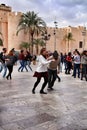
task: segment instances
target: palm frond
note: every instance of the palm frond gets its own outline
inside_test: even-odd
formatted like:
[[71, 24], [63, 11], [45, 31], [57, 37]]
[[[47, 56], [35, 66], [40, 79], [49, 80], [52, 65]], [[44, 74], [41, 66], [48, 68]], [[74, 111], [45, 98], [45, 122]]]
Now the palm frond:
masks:
[[1, 38], [0, 39], [0, 46], [3, 46], [3, 42]]

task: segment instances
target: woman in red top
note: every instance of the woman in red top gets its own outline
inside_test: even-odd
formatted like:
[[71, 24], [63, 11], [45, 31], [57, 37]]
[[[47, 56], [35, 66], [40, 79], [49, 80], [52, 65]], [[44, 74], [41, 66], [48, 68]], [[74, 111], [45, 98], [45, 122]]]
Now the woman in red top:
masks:
[[66, 65], [65, 74], [70, 74], [70, 72], [72, 68], [72, 57], [71, 52], [69, 52], [66, 58]]

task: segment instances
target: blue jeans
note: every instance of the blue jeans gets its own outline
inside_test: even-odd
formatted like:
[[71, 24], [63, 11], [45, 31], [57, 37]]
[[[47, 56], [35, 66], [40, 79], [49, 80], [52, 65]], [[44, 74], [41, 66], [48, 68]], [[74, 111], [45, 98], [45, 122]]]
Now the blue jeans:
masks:
[[28, 71], [27, 67], [26, 69], [27, 62], [25, 60], [21, 60], [19, 61], [21, 66], [18, 68], [18, 72], [19, 71], [21, 70], [22, 72], [25, 67], [26, 71]]
[[6, 64], [3, 64], [3, 71], [4, 69], [3, 75], [3, 79], [5, 77], [7, 72], [7, 68]]
[[7, 68], [6, 64], [0, 64], [0, 72], [4, 71], [3, 72], [3, 79], [5, 77], [7, 72]]
[[80, 78], [80, 64], [75, 64], [74, 62], [74, 78], [76, 78], [76, 72], [78, 74], [78, 78]]
[[28, 59], [27, 64], [31, 71], [33, 71], [30, 65], [31, 63]]
[[3, 68], [3, 66], [1, 62], [0, 64], [0, 72], [2, 72]]
[[28, 71], [28, 70], [26, 66], [27, 66], [27, 61], [25, 59], [23, 62], [23, 68], [21, 70], [22, 72], [25, 67], [26, 71]]

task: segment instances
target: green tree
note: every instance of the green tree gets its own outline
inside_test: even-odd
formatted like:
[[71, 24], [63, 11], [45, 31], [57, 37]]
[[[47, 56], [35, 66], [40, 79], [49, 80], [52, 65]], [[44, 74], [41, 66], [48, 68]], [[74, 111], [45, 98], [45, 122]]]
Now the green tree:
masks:
[[0, 39], [0, 46], [3, 46], [3, 42], [1, 38]]
[[70, 41], [73, 41], [74, 40], [73, 37], [72, 33], [70, 32], [68, 33], [64, 36], [64, 40], [67, 41], [68, 47], [68, 51], [69, 53], [70, 45]]
[[26, 50], [29, 49], [30, 51], [30, 44], [27, 42], [22, 42], [20, 45], [21, 50], [23, 48], [25, 48]]
[[30, 12], [30, 11], [26, 13], [22, 13], [24, 14], [22, 15], [18, 25], [17, 36], [19, 32], [19, 31], [24, 30], [29, 34], [29, 43], [31, 39], [31, 41], [32, 45], [31, 43], [32, 49], [32, 55], [33, 53], [33, 40], [35, 35], [39, 35], [41, 31], [42, 33], [44, 29], [45, 31], [46, 25], [46, 23], [39, 17], [38, 16], [35, 12], [34, 14], [34, 11]]
[[41, 47], [45, 46], [45, 42], [40, 38], [37, 39], [34, 39], [33, 42], [34, 46], [35, 44], [36, 50], [37, 55], [38, 54], [39, 48], [40, 45]]

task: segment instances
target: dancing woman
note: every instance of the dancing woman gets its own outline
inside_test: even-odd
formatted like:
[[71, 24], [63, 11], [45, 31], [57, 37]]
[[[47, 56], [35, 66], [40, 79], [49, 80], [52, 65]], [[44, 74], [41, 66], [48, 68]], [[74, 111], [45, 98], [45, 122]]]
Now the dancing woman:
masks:
[[43, 79], [44, 77], [44, 81], [41, 88], [40, 93], [41, 94], [46, 94], [48, 93], [44, 92], [44, 88], [45, 88], [48, 82], [48, 77], [47, 66], [52, 60], [47, 61], [46, 56], [47, 53], [46, 48], [42, 48], [40, 52], [40, 54], [38, 58], [38, 66], [33, 76], [33, 77], [37, 77], [37, 79], [32, 90], [32, 93], [35, 94], [35, 90], [39, 83], [40, 83], [42, 77]]

